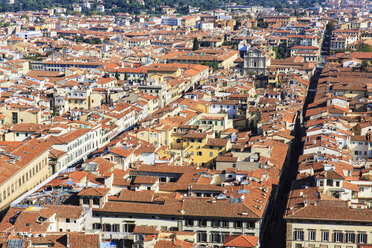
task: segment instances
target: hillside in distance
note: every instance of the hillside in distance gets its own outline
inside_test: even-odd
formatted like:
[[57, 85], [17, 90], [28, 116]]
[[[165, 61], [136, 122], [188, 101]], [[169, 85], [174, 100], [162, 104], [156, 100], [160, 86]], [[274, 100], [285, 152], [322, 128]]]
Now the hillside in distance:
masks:
[[[161, 6], [165, 5], [176, 9], [179, 14], [188, 14], [188, 6], [198, 7], [202, 10], [209, 10], [223, 8], [233, 1], [229, 0], [144, 0], [144, 5], [138, 3], [137, 0], [105, 0], [103, 4], [105, 7], [107, 13], [112, 14], [122, 12], [134, 14], [138, 14], [146, 12], [150, 14], [161, 14]], [[10, 0], [0, 0], [0, 12], [36, 11], [42, 10], [44, 8], [63, 7], [72, 12], [72, 3], [84, 3], [80, 0], [15, 0], [13, 4], [10, 4]], [[323, 2], [320, 0], [304, 0], [300, 1], [299, 6], [289, 6], [287, 0], [237, 0], [233, 2], [239, 5], [254, 6], [274, 7], [278, 10], [287, 7], [309, 7], [317, 3]], [[94, 13], [95, 6], [102, 3], [93, 2], [91, 10], [86, 13]]]

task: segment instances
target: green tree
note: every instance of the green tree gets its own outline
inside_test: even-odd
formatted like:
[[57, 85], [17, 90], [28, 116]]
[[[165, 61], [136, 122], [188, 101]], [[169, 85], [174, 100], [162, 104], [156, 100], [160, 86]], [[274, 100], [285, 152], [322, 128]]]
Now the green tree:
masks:
[[77, 42], [84, 42], [84, 40], [83, 36], [79, 35], [77, 35], [74, 37], [74, 41]]
[[124, 74], [124, 80], [127, 81], [128, 79], [128, 75], [126, 71]]
[[368, 71], [368, 69], [369, 65], [367, 61], [363, 61], [360, 66], [360, 71]]
[[281, 45], [277, 47], [273, 47], [273, 51], [274, 51], [276, 55], [276, 59], [283, 59], [287, 57], [286, 55], [286, 51], [284, 47]]
[[267, 28], [268, 27], [268, 23], [266, 21], [265, 23], [262, 16], [259, 16], [257, 19], [257, 27], [263, 28]]
[[333, 19], [334, 20], [329, 21], [326, 26], [326, 29], [331, 31], [334, 30], [336, 23], [337, 25], [337, 20]]
[[216, 58], [215, 58], [212, 63], [211, 67], [212, 67], [214, 71], [217, 71], [218, 69], [218, 62]]
[[120, 79], [118, 71], [116, 70], [115, 75], [115, 77], [118, 81]]
[[195, 51], [199, 49], [200, 45], [198, 39], [195, 37], [193, 41], [193, 46], [192, 50]]
[[360, 46], [357, 50], [357, 51], [364, 52], [372, 52], [372, 46], [368, 44], [364, 44]]

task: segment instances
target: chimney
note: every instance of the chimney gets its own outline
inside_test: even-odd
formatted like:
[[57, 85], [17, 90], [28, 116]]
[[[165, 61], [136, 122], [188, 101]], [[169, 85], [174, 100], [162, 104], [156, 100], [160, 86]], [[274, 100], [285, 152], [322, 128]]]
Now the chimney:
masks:
[[70, 243], [69, 242], [69, 233], [66, 233], [66, 247], [71, 247]]
[[113, 180], [113, 173], [109, 173], [111, 174], [108, 176], [104, 176], [104, 183], [105, 187], [112, 189], [110, 188], [112, 188]]
[[185, 202], [184, 198], [182, 198], [182, 202], [181, 209], [179, 211], [183, 216], [185, 214], [184, 207], [184, 200]]

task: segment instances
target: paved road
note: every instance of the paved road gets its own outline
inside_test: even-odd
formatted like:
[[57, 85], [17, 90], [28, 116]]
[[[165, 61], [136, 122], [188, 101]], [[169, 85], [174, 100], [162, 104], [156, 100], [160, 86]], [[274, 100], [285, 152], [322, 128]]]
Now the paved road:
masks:
[[[291, 147], [290, 160], [287, 167], [283, 171], [278, 190], [278, 199], [274, 206], [272, 215], [268, 225], [266, 231], [263, 236], [261, 247], [266, 248], [270, 248], [277, 247], [275, 248], [285, 247], [286, 233], [286, 224], [283, 218], [287, 203], [289, 193], [292, 181], [295, 180], [297, 174], [298, 168], [297, 162], [299, 157], [302, 153], [303, 145], [301, 141], [303, 136], [305, 135], [305, 130], [302, 123], [298, 123], [298, 128], [295, 134], [295, 139]], [[312, 102], [315, 95], [315, 91], [322, 68], [318, 68], [315, 73], [310, 83], [309, 89], [310, 89], [304, 105], [304, 110], [303, 112], [305, 115], [308, 104]]]
[[[303, 150], [302, 138], [305, 134], [305, 128], [303, 123], [299, 123], [298, 128], [295, 134], [295, 139], [291, 147], [291, 151], [289, 164], [283, 171], [278, 190], [278, 199], [274, 206], [270, 221], [263, 236], [261, 247], [266, 248], [284, 248], [286, 239], [286, 224], [283, 218], [287, 203], [289, 193], [292, 181], [296, 178], [298, 167], [297, 161]], [[313, 102], [315, 95], [319, 77], [326, 61], [326, 58], [329, 53], [329, 44], [331, 36], [331, 31], [326, 29], [326, 35], [321, 48], [321, 56], [315, 72], [310, 82], [309, 90], [305, 102], [303, 110], [303, 118], [305, 115], [308, 104]]]

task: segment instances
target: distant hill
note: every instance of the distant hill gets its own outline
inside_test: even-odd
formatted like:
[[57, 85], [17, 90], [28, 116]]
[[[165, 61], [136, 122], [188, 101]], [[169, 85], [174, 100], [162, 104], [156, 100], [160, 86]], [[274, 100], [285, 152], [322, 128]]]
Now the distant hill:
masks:
[[57, 0], [59, 1], [53, 0], [14, 0], [14, 4], [9, 4], [9, 0], [0, 0], [0, 12], [5, 12], [10, 11], [8, 12], [29, 11], [36, 11], [44, 9], [42, 8], [63, 7], [70, 8], [72, 4], [73, 3], [78, 1], [72, 0]]
[[[106, 11], [112, 9], [112, 13], [123, 12], [138, 14], [142, 12], [155, 13], [161, 13], [160, 5], [165, 5], [176, 9], [177, 13], [186, 14], [188, 11], [188, 6], [198, 7], [202, 10], [208, 10], [222, 8], [231, 1], [229, 0], [144, 0], [145, 5], [141, 5], [135, 0], [125, 1], [127, 0], [105, 0], [104, 3]], [[11, 11], [9, 12], [26, 11], [36, 11], [44, 9], [42, 8], [64, 7], [71, 11], [73, 3], [83, 2], [80, 0], [25, 0], [14, 0], [14, 4], [9, 4], [9, 0], [0, 0], [0, 12]], [[259, 5], [266, 7], [274, 7], [278, 9], [289, 7], [287, 0], [235, 0], [234, 2], [240, 5], [256, 6]], [[299, 2], [301, 6], [293, 6], [296, 7], [309, 7], [318, 2], [323, 0], [303, 0]], [[111, 8], [116, 5], [118, 7], [114, 9]], [[92, 10], [95, 10], [94, 4]]]

